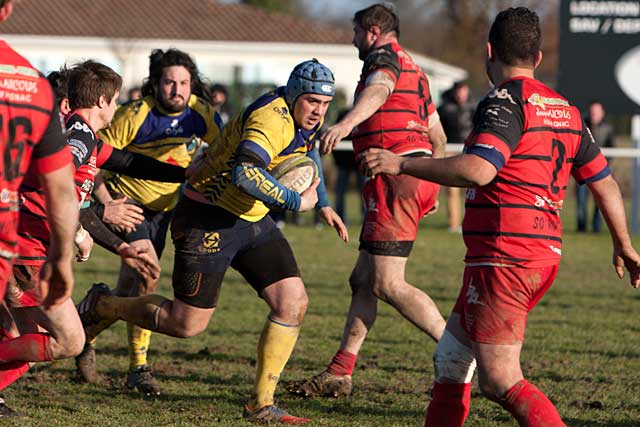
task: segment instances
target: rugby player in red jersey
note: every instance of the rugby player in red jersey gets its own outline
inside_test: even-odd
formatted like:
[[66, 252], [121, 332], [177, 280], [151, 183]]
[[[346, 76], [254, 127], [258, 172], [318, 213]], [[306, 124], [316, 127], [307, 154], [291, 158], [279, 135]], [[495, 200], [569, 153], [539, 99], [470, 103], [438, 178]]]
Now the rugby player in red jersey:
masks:
[[[360, 255], [349, 280], [352, 291], [352, 298], [340, 348], [325, 371], [308, 379], [289, 383], [287, 388], [294, 393], [309, 397], [321, 395], [336, 397], [351, 394], [352, 374], [358, 353], [376, 318], [378, 298], [388, 303], [413, 324], [437, 342], [445, 328], [445, 322], [433, 301], [424, 292], [405, 281], [405, 266], [417, 234], [419, 220], [436, 207], [439, 185], [407, 176], [395, 177], [382, 175], [368, 181], [363, 188], [366, 213], [360, 237]], [[339, 141], [351, 134], [356, 155], [366, 148], [373, 147], [387, 148], [399, 155], [407, 157], [443, 157], [446, 138], [430, 95], [428, 79], [403, 48], [398, 44], [399, 24], [398, 17], [390, 6], [377, 4], [357, 12], [354, 17], [354, 44], [358, 49], [360, 59], [364, 61], [361, 77], [356, 90], [354, 108], [321, 136], [323, 152], [330, 152]]]
[[[103, 144], [95, 131], [108, 127], [117, 106], [116, 102], [121, 84], [121, 77], [108, 67], [93, 61], [85, 61], [68, 71], [69, 103], [72, 110], [66, 118], [67, 140], [73, 159], [77, 197], [72, 203], [81, 205], [80, 222], [87, 229], [79, 228], [75, 240], [79, 248], [78, 261], [87, 261], [93, 241], [92, 236], [103, 246], [122, 257], [126, 263], [144, 275], [157, 279], [160, 269], [155, 259], [143, 250], [133, 248], [113, 234], [98, 218], [88, 204], [96, 173], [99, 167], [134, 176], [179, 182], [184, 180], [184, 168], [160, 162], [142, 155], [118, 150]], [[84, 333], [75, 307], [70, 299], [64, 303], [48, 309], [43, 306], [43, 290], [37, 279], [51, 249], [49, 241], [50, 220], [44, 210], [45, 196], [33, 174], [28, 173], [20, 188], [21, 205], [18, 232], [18, 256], [13, 267], [13, 276], [5, 298], [16, 321], [21, 335], [17, 339], [0, 343], [0, 362], [40, 362], [75, 356], [81, 352], [84, 346]], [[35, 340], [39, 346], [32, 345]]]
[[[0, 167], [0, 295], [4, 295], [13, 260], [17, 254], [18, 189], [28, 168], [35, 174], [46, 196], [45, 209], [51, 223], [51, 250], [38, 281], [42, 290], [44, 310], [54, 310], [68, 302], [73, 286], [71, 260], [73, 256], [73, 238], [77, 225], [78, 211], [74, 192], [70, 156], [61, 129], [53, 94], [47, 80], [25, 59], [4, 42], [0, 40], [0, 148], [2, 152]], [[3, 302], [3, 309], [0, 313], [0, 362], [7, 357], [5, 344], [21, 342], [31, 346], [36, 351], [44, 351], [47, 338], [27, 335], [15, 338], [15, 326]], [[28, 369], [28, 364], [22, 362], [0, 363], [0, 391], [6, 388]], [[12, 13], [13, 5], [11, 0], [0, 0], [0, 22], [6, 21]], [[0, 397], [0, 417], [15, 415]]]
[[479, 104], [474, 120], [474, 128], [466, 141], [464, 154], [443, 159], [406, 159], [384, 150], [371, 149], [361, 154], [361, 168], [370, 175], [408, 175], [450, 186], [468, 187], [463, 233], [467, 251], [463, 285], [444, 334], [436, 349], [434, 360], [436, 378], [424, 425], [431, 427], [461, 427], [469, 411], [471, 381], [477, 361], [480, 389], [487, 398], [500, 404], [524, 427], [560, 427], [565, 425], [553, 404], [539, 389], [524, 379], [520, 364], [520, 356], [528, 314], [552, 284], [558, 270], [562, 247], [560, 214], [570, 174], [580, 183], [587, 184], [608, 224], [613, 243], [613, 261], [617, 275], [622, 279], [625, 267], [629, 272], [631, 285], [636, 289], [640, 283], [640, 258], [632, 246], [627, 228], [623, 200], [605, 159], [593, 139], [578, 110], [560, 95], [534, 78], [534, 71], [543, 57], [540, 50], [541, 34], [538, 15], [525, 8], [510, 8], [499, 13], [490, 29], [486, 61], [488, 77], [496, 86]]

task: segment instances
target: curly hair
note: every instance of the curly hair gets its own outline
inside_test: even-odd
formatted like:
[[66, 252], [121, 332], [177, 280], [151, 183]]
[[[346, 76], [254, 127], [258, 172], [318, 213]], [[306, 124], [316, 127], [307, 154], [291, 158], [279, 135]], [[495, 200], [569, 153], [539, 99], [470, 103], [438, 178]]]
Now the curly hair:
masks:
[[182, 66], [187, 69], [191, 77], [191, 92], [197, 96], [211, 102], [212, 98], [207, 86], [203, 81], [199, 73], [197, 66], [193, 60], [187, 53], [177, 49], [169, 49], [165, 51], [158, 49], [154, 49], [149, 56], [149, 75], [145, 80], [141, 89], [142, 95], [146, 96], [150, 95], [157, 96], [157, 92], [164, 68], [174, 66]]

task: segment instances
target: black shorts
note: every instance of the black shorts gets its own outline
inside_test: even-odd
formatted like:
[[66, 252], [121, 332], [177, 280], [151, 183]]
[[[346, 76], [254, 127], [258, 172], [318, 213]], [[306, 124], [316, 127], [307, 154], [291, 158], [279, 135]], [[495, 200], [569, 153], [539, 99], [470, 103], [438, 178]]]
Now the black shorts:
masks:
[[290, 245], [270, 217], [266, 216], [258, 222], [250, 222], [242, 219], [222, 208], [203, 204], [184, 197], [177, 206], [171, 227], [172, 237], [175, 248], [173, 279], [174, 297], [194, 307], [205, 308], [212, 308], [216, 306], [224, 274], [229, 266], [238, 271], [256, 291], [260, 295], [265, 288], [280, 280], [291, 277], [300, 277], [300, 273]]
[[[158, 258], [160, 258], [166, 243], [166, 237], [173, 214], [173, 210], [167, 211], [154, 211], [149, 209], [137, 202], [128, 199], [127, 203], [131, 203], [142, 208], [145, 219], [141, 224], [137, 225], [135, 231], [128, 233], [117, 233], [125, 242], [130, 243], [140, 240], [150, 240], [156, 252]], [[110, 191], [114, 199], [124, 197], [116, 192]]]

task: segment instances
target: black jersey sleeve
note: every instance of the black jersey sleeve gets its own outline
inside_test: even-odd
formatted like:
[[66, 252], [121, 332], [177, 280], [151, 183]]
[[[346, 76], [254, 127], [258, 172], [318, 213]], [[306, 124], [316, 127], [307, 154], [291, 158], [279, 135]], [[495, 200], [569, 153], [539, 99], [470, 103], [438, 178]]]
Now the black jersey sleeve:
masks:
[[485, 97], [479, 105], [474, 118], [474, 134], [480, 134], [487, 133], [495, 136], [507, 145], [512, 152], [519, 142], [523, 134], [525, 121], [523, 104], [521, 95], [522, 91], [520, 82], [516, 81], [499, 88], [494, 89]]
[[363, 66], [363, 73], [366, 77], [375, 71], [381, 70], [385, 70], [391, 73], [396, 81], [400, 75], [401, 68], [399, 59], [396, 53], [389, 44], [375, 49], [366, 56]]
[[64, 148], [67, 142], [63, 134], [60, 118], [57, 106], [54, 106], [49, 118], [49, 122], [40, 142], [35, 146], [32, 157], [36, 159], [42, 159], [60, 151]]

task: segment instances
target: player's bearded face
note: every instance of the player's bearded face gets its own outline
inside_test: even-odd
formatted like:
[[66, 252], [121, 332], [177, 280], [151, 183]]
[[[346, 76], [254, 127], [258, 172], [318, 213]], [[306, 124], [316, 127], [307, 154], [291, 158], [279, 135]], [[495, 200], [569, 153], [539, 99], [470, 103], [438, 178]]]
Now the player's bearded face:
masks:
[[312, 94], [303, 94], [297, 98], [294, 105], [293, 112], [294, 120], [298, 126], [305, 130], [311, 130], [315, 128], [325, 116], [330, 103], [333, 98], [332, 96]]
[[191, 76], [188, 70], [183, 66], [171, 66], [164, 69], [160, 79], [157, 97], [163, 108], [169, 112], [174, 113], [183, 111], [186, 107], [191, 93]]
[[373, 42], [369, 40], [368, 36], [369, 32], [364, 29], [357, 24], [353, 28], [354, 32], [353, 43], [358, 50], [359, 55], [359, 59], [364, 60], [370, 51], [373, 45]]

